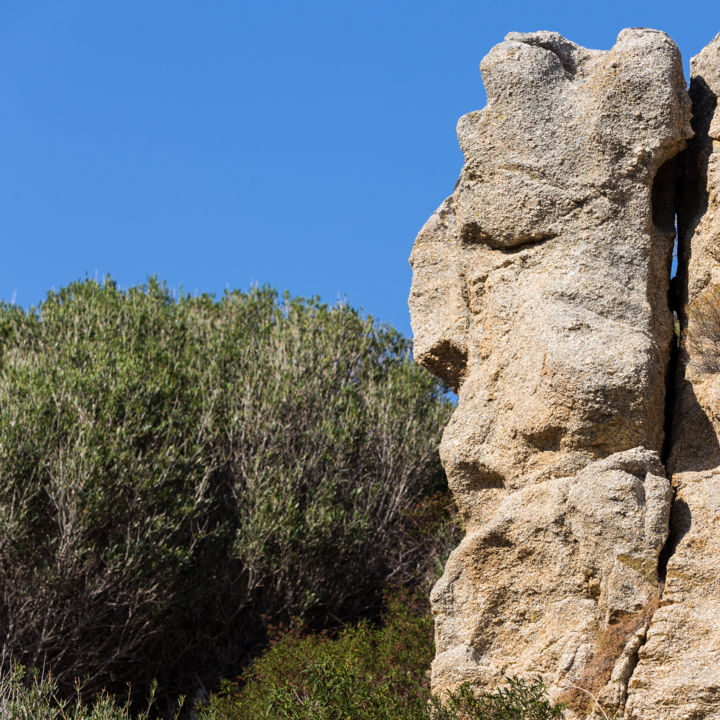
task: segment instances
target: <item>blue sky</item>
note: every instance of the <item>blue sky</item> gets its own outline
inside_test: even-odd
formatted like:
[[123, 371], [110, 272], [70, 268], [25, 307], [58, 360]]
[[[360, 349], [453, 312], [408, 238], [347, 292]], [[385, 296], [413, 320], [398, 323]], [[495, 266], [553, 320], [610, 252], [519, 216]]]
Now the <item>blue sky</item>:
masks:
[[187, 291], [222, 293], [225, 287], [246, 289], [253, 283], [268, 283], [297, 295], [319, 295], [330, 303], [341, 297], [408, 334], [409, 254], [415, 234], [435, 207], [451, 192], [463, 161], [454, 132], [458, 117], [486, 103], [477, 64], [508, 31], [556, 30], [584, 46], [608, 49], [624, 26], [663, 28], [679, 44], [685, 63], [720, 31], [720, 10], [716, 3], [630, 0], [600, 3], [440, 1], [263, 1], [167, 0], [108, 2], [84, 0], [1, 0], [0, 5], [0, 230], [4, 242], [0, 271], [0, 299], [28, 306], [76, 278], [111, 274], [123, 287], [142, 282], [152, 273]]

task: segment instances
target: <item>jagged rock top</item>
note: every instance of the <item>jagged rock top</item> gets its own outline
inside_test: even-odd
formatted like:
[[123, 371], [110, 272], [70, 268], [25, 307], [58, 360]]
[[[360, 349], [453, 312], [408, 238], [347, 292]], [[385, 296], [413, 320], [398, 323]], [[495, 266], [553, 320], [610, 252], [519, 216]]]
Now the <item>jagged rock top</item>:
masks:
[[465, 240], [485, 242], [492, 247], [505, 248], [557, 236], [572, 221], [595, 226], [613, 210], [607, 205], [588, 215], [584, 206], [593, 195], [616, 194], [627, 189], [622, 176], [652, 178], [659, 167], [682, 148], [684, 139], [691, 135], [689, 105], [677, 47], [664, 32], [636, 29], [622, 31], [615, 46], [608, 52], [585, 49], [552, 32], [511, 33], [482, 60], [481, 69], [488, 99], [485, 110], [468, 113], [458, 122], [458, 136], [466, 162], [455, 197], [460, 236]]

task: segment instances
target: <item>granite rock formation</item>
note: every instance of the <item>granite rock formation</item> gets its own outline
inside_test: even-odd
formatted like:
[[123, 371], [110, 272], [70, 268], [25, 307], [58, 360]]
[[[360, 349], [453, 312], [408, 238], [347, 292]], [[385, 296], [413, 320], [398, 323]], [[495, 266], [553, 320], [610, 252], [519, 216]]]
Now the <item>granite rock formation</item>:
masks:
[[675, 233], [676, 157], [692, 135], [690, 106], [677, 47], [663, 32], [635, 29], [623, 31], [610, 51], [587, 50], [554, 33], [509, 34], [480, 64], [488, 99], [486, 109], [461, 117], [457, 132], [466, 161], [455, 189], [419, 232], [412, 253], [413, 281], [410, 300], [416, 359], [458, 392], [458, 405], [441, 443], [441, 456], [468, 533], [451, 557], [432, 595], [436, 624], [436, 656], [432, 671], [433, 689], [441, 694], [467, 680], [479, 689], [493, 689], [509, 675], [543, 675], [554, 697], [566, 700], [575, 717], [586, 715], [598, 699], [609, 714], [623, 711], [660, 602], [673, 493], [663, 465], [667, 381], [674, 342], [673, 319], [668, 299], [671, 256]]
[[696, 134], [683, 155], [683, 192], [678, 211], [679, 251], [678, 306], [683, 338], [675, 390], [668, 467], [676, 495], [673, 510], [671, 547], [661, 604], [650, 624], [646, 641], [639, 651], [639, 662], [630, 682], [627, 718], [661, 720], [720, 720], [720, 512], [720, 347], [717, 334], [720, 329], [716, 313], [720, 302], [720, 114], [716, 109], [720, 88], [720, 34], [691, 63], [690, 93], [693, 104], [693, 126]]

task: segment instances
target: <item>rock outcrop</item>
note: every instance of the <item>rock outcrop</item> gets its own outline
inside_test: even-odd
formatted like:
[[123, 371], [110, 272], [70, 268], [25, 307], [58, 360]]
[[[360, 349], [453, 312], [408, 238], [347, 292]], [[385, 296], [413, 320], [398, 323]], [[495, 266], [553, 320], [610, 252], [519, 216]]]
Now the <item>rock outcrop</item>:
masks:
[[691, 62], [691, 86], [695, 136], [681, 159], [684, 167], [683, 192], [678, 214], [679, 245], [678, 306], [683, 335], [676, 387], [668, 468], [676, 493], [673, 514], [671, 546], [661, 606], [652, 618], [646, 642], [640, 649], [638, 666], [631, 679], [627, 709], [629, 719], [675, 720], [696, 719], [713, 720], [720, 719], [720, 516], [720, 316], [715, 315], [720, 302], [720, 111], [715, 110], [720, 89], [720, 35]]
[[554, 33], [510, 34], [480, 64], [489, 102], [484, 110], [461, 117], [457, 128], [466, 163], [454, 191], [422, 228], [412, 252], [413, 282], [410, 299], [416, 359], [458, 391], [458, 406], [442, 440], [441, 456], [468, 533], [451, 557], [432, 597], [436, 623], [436, 656], [432, 671], [433, 690], [442, 693], [467, 680], [479, 689], [493, 689], [509, 675], [544, 675], [554, 697], [564, 699], [579, 717], [598, 697], [608, 713], [622, 710], [663, 587], [658, 572], [668, 540], [672, 490], [662, 463], [668, 371], [675, 337], [668, 293], [675, 225], [676, 157], [691, 135], [690, 108], [677, 47], [664, 33], [636, 28], [623, 31], [610, 52], [587, 50]]

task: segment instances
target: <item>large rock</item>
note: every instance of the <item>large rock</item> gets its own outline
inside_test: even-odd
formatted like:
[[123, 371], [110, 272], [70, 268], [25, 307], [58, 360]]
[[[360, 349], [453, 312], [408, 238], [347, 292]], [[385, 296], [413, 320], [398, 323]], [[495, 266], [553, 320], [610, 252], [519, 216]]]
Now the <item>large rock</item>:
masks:
[[492, 689], [509, 674], [543, 674], [554, 692], [580, 711], [589, 699], [576, 685], [594, 691], [611, 710], [620, 706], [659, 593], [658, 559], [667, 535], [671, 495], [659, 458], [663, 444], [666, 376], [674, 334], [667, 297], [674, 229], [674, 158], [690, 135], [690, 109], [677, 48], [665, 34], [649, 30], [624, 30], [610, 52], [585, 50], [554, 33], [510, 34], [480, 65], [488, 96], [487, 108], [461, 118], [457, 130], [466, 163], [454, 192], [428, 221], [417, 238], [411, 258], [414, 274], [410, 299], [416, 359], [458, 391], [458, 406], [442, 440], [441, 456], [467, 528], [467, 537], [453, 554], [433, 594], [437, 653], [432, 676], [434, 690], [444, 692], [469, 679], [479, 689]]
[[640, 649], [638, 666], [631, 679], [627, 706], [628, 718], [663, 720], [720, 720], [720, 522], [720, 286], [720, 112], [715, 110], [720, 89], [720, 35], [691, 62], [694, 137], [684, 155], [684, 191], [678, 215], [680, 321], [683, 333], [672, 426], [671, 454], [668, 465], [676, 491], [672, 526], [673, 536], [661, 606], [652, 619], [646, 643]]

